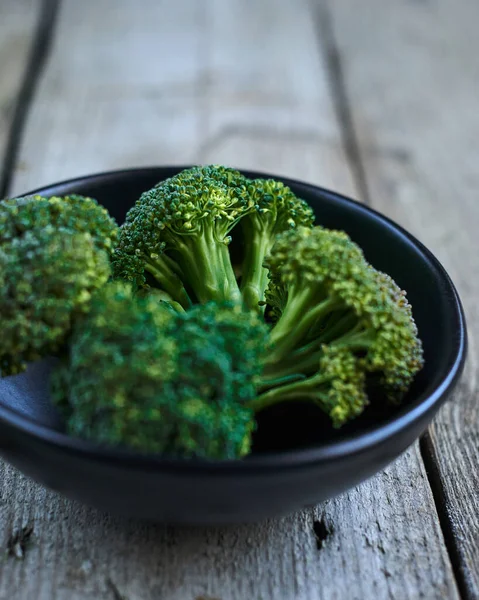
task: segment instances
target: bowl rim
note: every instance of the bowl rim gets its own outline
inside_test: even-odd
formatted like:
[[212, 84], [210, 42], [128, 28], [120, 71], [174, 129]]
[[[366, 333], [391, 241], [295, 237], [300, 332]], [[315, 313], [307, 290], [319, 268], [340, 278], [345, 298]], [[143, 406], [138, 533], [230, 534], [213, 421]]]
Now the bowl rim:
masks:
[[[304, 181], [260, 171], [238, 168], [242, 173], [259, 178], [274, 178], [282, 181], [287, 185], [302, 187], [352, 206], [357, 210], [375, 218], [398, 234], [402, 236], [422, 254], [426, 262], [434, 267], [443, 284], [448, 296], [447, 304], [458, 333], [449, 353], [448, 367], [440, 382], [432, 392], [418, 399], [412, 406], [405, 406], [394, 416], [386, 422], [363, 432], [356, 432], [342, 439], [304, 448], [263, 453], [249, 456], [241, 460], [176, 459], [119, 448], [101, 446], [52, 429], [40, 423], [5, 404], [0, 397], [0, 420], [23, 433], [71, 454], [80, 453], [97, 461], [106, 462], [147, 470], [163, 470], [188, 473], [195, 472], [218, 474], [231, 471], [237, 474], [250, 474], [255, 471], [291, 468], [336, 461], [371, 450], [375, 447], [400, 434], [409, 427], [426, 416], [428, 412], [439, 408], [448, 391], [452, 389], [463, 371], [467, 352], [467, 329], [464, 311], [457, 291], [450, 277], [440, 262], [428, 248], [401, 226], [388, 217], [371, 207], [335, 191]], [[126, 168], [99, 172], [67, 179], [42, 186], [20, 195], [27, 196], [44, 193], [52, 195], [48, 190], [105, 180], [113, 180], [119, 177], [135, 175], [141, 177], [167, 171], [178, 171], [188, 168], [193, 165], [171, 164], [167, 165]]]

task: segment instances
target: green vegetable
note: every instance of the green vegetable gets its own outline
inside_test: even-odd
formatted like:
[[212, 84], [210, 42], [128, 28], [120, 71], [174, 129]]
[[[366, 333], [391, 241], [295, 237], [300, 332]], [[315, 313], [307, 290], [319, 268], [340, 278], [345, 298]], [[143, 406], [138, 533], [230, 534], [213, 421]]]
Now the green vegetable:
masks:
[[237, 171], [225, 167], [209, 166], [190, 168], [159, 184], [143, 194], [127, 215], [125, 223], [121, 229], [118, 246], [115, 253], [114, 272], [116, 276], [136, 283], [141, 286], [146, 283], [145, 272], [149, 273], [160, 287], [185, 308], [189, 307], [194, 299], [201, 303], [209, 301], [237, 301], [241, 296], [231, 263], [228, 248], [231, 230], [246, 213], [254, 208], [246, 190], [246, 179]]
[[361, 414], [368, 401], [365, 389], [365, 372], [352, 352], [344, 348], [332, 346], [323, 346], [319, 358], [316, 371], [310, 376], [269, 389], [260, 394], [253, 400], [249, 402], [248, 406], [257, 412], [276, 404], [287, 401], [308, 400], [320, 407], [331, 419], [334, 427], [339, 427], [347, 421]]
[[111, 251], [117, 241], [118, 227], [105, 208], [92, 198], [76, 195], [60, 197], [53, 196], [48, 198], [36, 195], [32, 196], [3, 199], [0, 203], [0, 243], [3, 247], [28, 231], [40, 231], [48, 226], [59, 232], [67, 230], [78, 233], [90, 233], [96, 248]]
[[74, 315], [87, 311], [91, 294], [105, 283], [110, 275], [108, 252], [114, 243], [117, 227], [106, 211], [93, 200], [76, 196], [49, 199], [36, 197], [7, 199], [0, 202], [0, 324], [2, 334], [2, 343], [0, 355], [0, 369], [3, 376], [15, 374], [25, 369], [27, 363], [58, 351], [69, 333]]
[[119, 281], [106, 285], [94, 298], [88, 314], [77, 322], [74, 328], [68, 355], [53, 376], [53, 398], [65, 413], [69, 433], [106, 444], [131, 446], [142, 451], [161, 453], [172, 456], [226, 459], [241, 457], [249, 452], [255, 424], [252, 411], [246, 405], [255, 395], [267, 330], [256, 315], [244, 312], [236, 306], [229, 304], [217, 305], [212, 303], [197, 306], [187, 312], [177, 312], [154, 294], [142, 297], [134, 295], [130, 286]]
[[[388, 396], [393, 400], [400, 400], [423, 365], [422, 347], [412, 315], [411, 309], [404, 295], [391, 278], [375, 270], [366, 261], [360, 248], [343, 232], [317, 227], [301, 228], [281, 234], [265, 263], [270, 272], [271, 279], [266, 298], [277, 321], [270, 335], [271, 351], [266, 359], [262, 385], [263, 390], [273, 386], [283, 378], [296, 377], [296, 381], [261, 395], [253, 406], [258, 408], [264, 403], [270, 404], [273, 398], [277, 402], [303, 396], [314, 398], [314, 388], [318, 395], [317, 403], [322, 406], [338, 426], [357, 415], [367, 402], [364, 386], [366, 373], [377, 373]], [[348, 386], [339, 411], [324, 399], [325, 374], [336, 372], [340, 383]], [[343, 365], [344, 373], [337, 367], [341, 361]], [[331, 356], [335, 365], [331, 372]]]
[[307, 203], [296, 197], [292, 191], [282, 183], [274, 180], [267, 180], [257, 179], [248, 183], [247, 191], [254, 204], [255, 210], [247, 214], [240, 222], [243, 231], [245, 243], [244, 258], [241, 271], [241, 289], [246, 307], [258, 310], [264, 299], [264, 293], [268, 283], [268, 272], [263, 264], [266, 257], [270, 252], [278, 234], [299, 226], [311, 227], [314, 220], [314, 213]]
[[[267, 282], [267, 272], [263, 265], [264, 258], [269, 252], [278, 233], [299, 225], [312, 226], [313, 212], [305, 202], [297, 198], [287, 186], [273, 180], [250, 180], [233, 169], [213, 165], [185, 170], [144, 193], [129, 212], [122, 227], [113, 265], [115, 276], [134, 283], [140, 287], [145, 286], [152, 277], [156, 285], [166, 292], [186, 309], [194, 302], [243, 300], [245, 307], [260, 311]], [[241, 283], [239, 288], [229, 252], [230, 239], [242, 235], [244, 254], [240, 270]]]
[[52, 397], [65, 415], [69, 432], [74, 435], [104, 443], [118, 444], [123, 443], [135, 447], [143, 447], [148, 451], [160, 451], [167, 444], [171, 429], [156, 401], [161, 392], [161, 384], [168, 382], [174, 375], [176, 367], [176, 344], [165, 336], [158, 336], [158, 328], [167, 325], [174, 317], [174, 312], [155, 297], [138, 298], [133, 295], [131, 289], [124, 284], [110, 283], [96, 294], [91, 302], [89, 312], [75, 323], [67, 354], [52, 376]]
[[0, 202], [0, 325], [2, 329], [1, 375], [18, 373], [31, 361], [53, 354], [61, 358], [52, 378], [52, 398], [65, 416], [67, 430], [73, 435], [107, 445], [184, 458], [235, 459], [251, 453], [256, 413], [277, 404], [308, 400], [328, 414], [335, 428], [360, 415], [368, 404], [368, 383], [374, 381], [383, 389], [385, 401], [400, 402], [423, 364], [423, 349], [406, 295], [388, 275], [374, 269], [346, 233], [313, 226], [313, 210], [280, 181], [247, 178], [232, 168], [212, 165], [189, 168], [142, 193], [119, 230], [105, 209], [94, 200], [80, 196], [15, 198]]

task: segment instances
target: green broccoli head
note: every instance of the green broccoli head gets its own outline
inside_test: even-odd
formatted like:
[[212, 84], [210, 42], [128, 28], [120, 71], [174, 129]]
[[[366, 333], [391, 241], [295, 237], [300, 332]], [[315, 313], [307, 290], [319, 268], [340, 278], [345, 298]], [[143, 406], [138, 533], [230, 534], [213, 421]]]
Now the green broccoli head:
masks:
[[315, 376], [306, 381], [313, 399], [330, 417], [334, 427], [338, 427], [361, 414], [369, 402], [365, 389], [366, 383], [366, 377], [358, 359], [352, 352], [344, 348], [337, 348], [333, 346], [323, 346], [318, 372]]
[[179, 411], [179, 426], [177, 436], [172, 443], [172, 452], [207, 458], [238, 458], [249, 453], [251, 445], [251, 437], [255, 424], [252, 411], [246, 404], [255, 396], [262, 368], [262, 361], [267, 343], [268, 328], [255, 314], [244, 312], [234, 303], [210, 303], [199, 305], [179, 315], [175, 321], [173, 334], [178, 346], [178, 370], [175, 383], [169, 386], [169, 404]]
[[0, 362], [1, 375], [11, 375], [24, 370], [26, 362], [36, 360], [59, 349], [69, 332], [74, 315], [85, 310], [92, 292], [105, 283], [110, 275], [108, 254], [117, 236], [117, 226], [106, 210], [91, 198], [72, 195], [65, 198], [33, 196], [6, 199], [0, 202], [0, 277], [3, 293], [0, 299], [0, 320], [4, 336]]
[[92, 293], [106, 282], [111, 274], [107, 252], [97, 248], [91, 235], [85, 232], [75, 233], [65, 229], [59, 236], [51, 224], [41, 230], [25, 230], [20, 237], [0, 245], [0, 285], [2, 292], [0, 299], [0, 325], [2, 332], [1, 375], [13, 375], [25, 369], [26, 363], [56, 352], [60, 349], [71, 328], [74, 315], [87, 311]]
[[[248, 182], [247, 191], [254, 204], [255, 210], [250, 213], [248, 219], [242, 222], [245, 227], [266, 232], [269, 237], [300, 226], [312, 227], [314, 220], [314, 212], [306, 202], [295, 195], [288, 186], [279, 181], [271, 179], [256, 179]], [[270, 239], [271, 246], [275, 239]]]
[[262, 310], [264, 295], [268, 282], [268, 272], [264, 265], [265, 257], [269, 254], [278, 234], [299, 227], [311, 228], [314, 221], [314, 214], [310, 206], [304, 201], [296, 197], [289, 187], [278, 181], [267, 179], [257, 179], [249, 182], [247, 188], [248, 195], [254, 204], [254, 210], [248, 213], [241, 221], [244, 240], [244, 257], [241, 272], [241, 289], [246, 306], [253, 310]]
[[278, 353], [286, 354], [303, 342], [315, 331], [324, 327], [327, 319], [330, 324], [339, 317], [343, 317], [345, 312], [357, 318], [362, 316], [369, 310], [371, 290], [366, 290], [365, 283], [366, 279], [370, 280], [369, 267], [360, 248], [342, 231], [331, 230], [318, 226], [312, 228], [301, 227], [285, 232], [279, 236], [265, 262], [270, 274], [271, 284], [266, 297], [272, 304], [275, 314], [281, 316], [272, 333], [272, 342], [278, 346]]
[[52, 398], [65, 415], [68, 431], [73, 435], [105, 444], [123, 444], [149, 451], [162, 451], [167, 444], [174, 427], [159, 400], [164, 385], [174, 377], [176, 370], [176, 345], [170, 337], [158, 334], [174, 319], [174, 313], [155, 298], [134, 296], [132, 288], [122, 283], [114, 282], [106, 285], [92, 299], [89, 312], [74, 325], [67, 356], [52, 376]]
[[154, 277], [159, 286], [186, 308], [190, 305], [189, 295], [193, 294], [199, 302], [237, 300], [240, 295], [228, 252], [229, 234], [234, 225], [253, 207], [248, 197], [245, 178], [235, 170], [219, 166], [205, 166], [188, 169], [160, 183], [152, 189], [144, 193], [128, 213], [124, 224], [121, 228], [118, 246], [115, 253], [114, 272], [117, 277], [132, 281], [139, 285], [145, 285], [145, 272]]
[[[360, 248], [343, 232], [314, 227], [298, 229], [281, 234], [266, 261], [271, 277], [267, 300], [278, 319], [271, 333], [271, 351], [267, 358], [263, 379], [263, 387], [270, 381], [301, 374], [315, 381], [326, 348], [345, 350], [357, 359], [359, 367], [366, 373], [379, 373], [386, 395], [391, 399], [398, 399], [406, 392], [415, 376], [423, 365], [422, 347], [410, 307], [406, 300], [405, 295], [390, 277], [375, 270], [366, 260]], [[298, 387], [306, 385], [304, 380], [289, 385]]]
[[174, 323], [174, 335], [178, 349], [177, 372], [175, 380], [168, 388], [168, 403], [175, 409], [178, 420], [177, 436], [172, 442], [170, 453], [209, 458], [238, 458], [249, 453], [251, 445], [251, 437], [255, 424], [252, 411], [245, 405], [256, 395], [256, 388], [262, 369], [262, 359], [266, 347], [268, 328], [255, 314], [244, 312], [235, 303], [210, 303], [199, 305], [179, 315]]
[[371, 372], [379, 372], [381, 376], [380, 381], [390, 400], [399, 401], [409, 388], [415, 376], [422, 368], [424, 364], [423, 346], [418, 334], [418, 330], [412, 314], [412, 308], [407, 299], [406, 294], [389, 275], [375, 270], [371, 268], [373, 277], [383, 298], [384, 305], [391, 310], [377, 310], [375, 315], [380, 323], [377, 336], [369, 348], [366, 358], [367, 369]]
[[[131, 287], [121, 282], [115, 282], [103, 288], [95, 297], [88, 313], [74, 328], [67, 361], [54, 374], [52, 388], [55, 402], [64, 409], [69, 431], [74, 435], [111, 445], [125, 445], [139, 450], [172, 456], [217, 459], [239, 458], [249, 452], [254, 424], [253, 413], [245, 404], [255, 395], [255, 383], [260, 371], [260, 359], [267, 329], [261, 322], [239, 312], [234, 306], [200, 305], [186, 312], [176, 312], [154, 294], [143, 296], [134, 295]], [[238, 344], [242, 341], [249, 343], [243, 348]]]
[[72, 195], [61, 197], [54, 196], [48, 198], [37, 195], [5, 199], [0, 202], [0, 245], [7, 244], [23, 235], [27, 231], [43, 229], [50, 226], [55, 230], [66, 230], [79, 233], [89, 233], [96, 247], [110, 252], [115, 244], [118, 236], [118, 227], [115, 221], [110, 216], [107, 210], [94, 199], [78, 195]]
[[[211, 389], [219, 400], [224, 403], [231, 396], [237, 401], [245, 401], [254, 396], [262, 371], [262, 362], [267, 349], [269, 329], [256, 313], [242, 310], [237, 304], [210, 302], [204, 305], [198, 305], [180, 315], [176, 322], [177, 330], [176, 336], [181, 342], [182, 359], [181, 364], [184, 372], [181, 378], [185, 381], [191, 378], [206, 389], [208, 382], [216, 382]], [[226, 378], [222, 377], [224, 372], [230, 375]], [[220, 369], [220, 362], [225, 369]]]

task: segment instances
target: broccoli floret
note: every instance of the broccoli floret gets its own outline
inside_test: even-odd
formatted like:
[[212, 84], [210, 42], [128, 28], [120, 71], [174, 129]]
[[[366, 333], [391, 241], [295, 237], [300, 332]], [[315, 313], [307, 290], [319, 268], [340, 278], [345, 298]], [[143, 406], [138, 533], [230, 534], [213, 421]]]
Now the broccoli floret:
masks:
[[258, 395], [258, 397], [248, 403], [249, 407], [258, 412], [268, 407], [285, 401], [308, 400], [319, 406], [331, 419], [334, 427], [339, 427], [349, 420], [359, 415], [369, 402], [365, 389], [366, 381], [365, 372], [360, 363], [359, 359], [350, 351], [344, 348], [324, 345], [321, 349], [317, 372], [309, 377], [274, 387]]
[[[173, 456], [218, 459], [238, 458], [249, 452], [255, 423], [252, 410], [246, 405], [255, 395], [267, 329], [259, 320], [233, 306], [211, 304], [199, 305], [186, 312], [177, 312], [170, 309], [154, 295], [137, 296], [127, 284], [115, 281], [102, 289], [93, 300], [89, 312], [74, 328], [67, 360], [54, 375], [52, 381], [53, 397], [66, 416], [68, 429], [72, 434], [110, 445], [124, 445], [143, 451]], [[247, 342], [245, 348], [237, 344], [238, 340]]]
[[390, 276], [371, 268], [372, 275], [378, 286], [381, 295], [386, 296], [388, 305], [392, 305], [394, 309], [389, 312], [384, 311], [381, 315], [382, 321], [378, 336], [375, 341], [370, 347], [366, 358], [368, 371], [380, 373], [380, 382], [387, 394], [389, 399], [395, 402], [399, 402], [410, 387], [415, 376], [422, 368], [424, 364], [423, 346], [418, 334], [418, 330], [412, 314], [412, 308], [407, 299], [406, 292], [402, 290]]
[[[287, 392], [290, 397], [297, 389], [298, 397], [310, 378], [321, 377], [321, 370], [326, 349], [344, 350], [356, 357], [356, 368], [368, 373], [380, 373], [388, 397], [398, 399], [406, 392], [416, 373], [423, 367], [422, 347], [410, 307], [401, 291], [391, 278], [375, 270], [366, 260], [360, 248], [343, 232], [314, 227], [313, 229], [301, 228], [281, 234], [265, 263], [271, 271], [271, 282], [266, 297], [278, 318], [270, 337], [271, 351], [266, 360], [263, 378], [263, 388], [279, 379], [300, 374], [306, 376], [307, 380], [290, 383]], [[352, 410], [349, 417], [355, 416], [356, 412]], [[281, 396], [279, 387], [275, 397]]]
[[170, 337], [157, 335], [174, 317], [174, 313], [153, 297], [136, 297], [130, 287], [121, 283], [114, 282], [106, 285], [92, 299], [89, 312], [74, 324], [68, 352], [63, 361], [52, 374], [51, 384], [53, 402], [63, 411], [69, 433], [87, 439], [93, 439], [99, 443], [124, 444], [149, 451], [161, 450], [167, 445], [173, 430], [173, 426], [161, 404], [162, 388], [176, 373], [176, 345]]
[[58, 237], [52, 227], [47, 227], [41, 232], [27, 231], [22, 237], [0, 247], [0, 284], [2, 291], [0, 298], [0, 325], [2, 332], [1, 369], [3, 375], [11, 375], [23, 371], [28, 363], [59, 350], [71, 328], [73, 315], [87, 310], [92, 292], [103, 285], [110, 276], [109, 256], [103, 251], [96, 248], [89, 233], [73, 233], [66, 230]]
[[207, 166], [188, 169], [160, 183], [152, 189], [144, 193], [130, 210], [121, 229], [118, 246], [115, 252], [114, 272], [117, 277], [129, 280], [141, 286], [146, 284], [145, 271], [156, 280], [158, 285], [185, 308], [191, 305], [191, 294], [198, 302], [239, 300], [240, 293], [231, 263], [228, 249], [230, 231], [247, 212], [253, 210], [253, 205], [247, 194], [246, 180], [238, 171], [220, 166]]
[[[0, 366], [2, 376], [20, 372], [29, 362], [54, 353], [61, 359], [51, 379], [53, 399], [64, 415], [69, 433], [107, 445], [120, 446], [174, 457], [220, 459], [241, 458], [251, 451], [256, 412], [281, 402], [310, 401], [327, 413], [336, 428], [360, 414], [368, 403], [366, 387], [372, 377], [391, 401], [400, 401], [424, 363], [422, 346], [407, 297], [390, 276], [374, 269], [346, 233], [313, 226], [313, 210], [284, 184], [273, 180], [249, 180], [234, 169], [215, 165], [190, 168], [146, 191], [128, 213], [122, 229], [95, 200], [83, 196], [14, 198], [0, 202], [0, 324], [3, 336]], [[230, 251], [230, 239], [238, 234], [239, 243]], [[265, 323], [262, 307], [269, 307]]]
[[[263, 369], [262, 364], [268, 341], [269, 329], [256, 313], [244, 310], [237, 304], [229, 302], [221, 303], [210, 302], [204, 305], [198, 305], [182, 314], [176, 322], [178, 339], [181, 339], [182, 357], [183, 381], [190, 377], [193, 381], [202, 381], [201, 386], [205, 386], [222, 372], [217, 369], [216, 360], [225, 360], [229, 363], [226, 371], [230, 376], [223, 382], [229, 386], [221, 389], [216, 385], [215, 394], [221, 402], [226, 402], [229, 397], [234, 397], [237, 401], [244, 402], [254, 397]], [[201, 360], [206, 360], [201, 367]]]
[[0, 368], [2, 376], [17, 374], [25, 369], [27, 363], [58, 351], [69, 333], [74, 315], [86, 311], [91, 294], [105, 283], [111, 275], [108, 252], [116, 235], [116, 226], [105, 211], [93, 200], [77, 196], [64, 199], [35, 197], [8, 199], [0, 202], [0, 284], [2, 291], [0, 298], [0, 324], [3, 336], [0, 357]]
[[211, 302], [204, 305], [199, 305], [180, 315], [176, 321], [174, 335], [179, 348], [178, 362], [177, 385], [170, 386], [170, 405], [178, 408], [179, 423], [178, 436], [173, 443], [174, 450], [181, 449], [183, 454], [213, 458], [239, 458], [249, 453], [251, 445], [251, 436], [255, 428], [253, 413], [246, 403], [256, 396], [256, 388], [262, 368], [262, 361], [268, 330], [255, 314], [243, 312], [237, 305], [229, 303], [218, 304]]
[[[365, 279], [371, 279], [368, 272], [368, 265], [360, 248], [343, 232], [331, 230], [318, 226], [311, 229], [301, 227], [278, 236], [277, 240], [265, 263], [270, 272], [272, 284], [266, 292], [267, 301], [271, 303], [280, 317], [271, 334], [271, 342], [275, 347], [271, 360], [278, 361], [287, 357], [292, 350], [301, 347], [314, 330], [323, 329], [327, 322], [330, 328], [332, 323], [349, 315], [354, 319], [353, 327], [357, 325], [358, 318], [368, 311], [371, 300], [366, 294]], [[322, 335], [326, 337], [326, 331], [322, 331]]]
[[62, 197], [53, 196], [48, 198], [38, 195], [5, 199], [0, 202], [0, 246], [20, 237], [26, 232], [32, 230], [39, 230], [50, 226], [57, 230], [67, 229], [72, 232], [83, 233], [89, 233], [96, 247], [110, 252], [116, 243], [118, 234], [118, 226], [105, 208], [92, 198], [79, 195], [70, 195]]
[[263, 265], [264, 259], [270, 252], [277, 235], [282, 232], [299, 226], [312, 227], [314, 219], [314, 213], [306, 202], [296, 197], [289, 187], [280, 182], [274, 180], [256, 179], [248, 183], [247, 191], [254, 204], [255, 209], [247, 214], [240, 222], [244, 237], [244, 257], [241, 272], [241, 288], [245, 306], [254, 310], [262, 310], [261, 306], [264, 302], [264, 293], [268, 283], [268, 271]]

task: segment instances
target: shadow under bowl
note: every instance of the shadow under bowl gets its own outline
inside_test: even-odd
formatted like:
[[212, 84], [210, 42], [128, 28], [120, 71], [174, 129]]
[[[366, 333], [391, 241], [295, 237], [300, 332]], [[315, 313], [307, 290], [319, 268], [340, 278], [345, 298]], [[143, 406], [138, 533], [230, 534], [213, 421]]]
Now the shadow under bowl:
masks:
[[[438, 261], [422, 244], [396, 224], [373, 210], [341, 195], [312, 185], [269, 174], [244, 171], [248, 177], [272, 177], [285, 183], [315, 209], [317, 225], [345, 230], [363, 249], [367, 259], [377, 268], [390, 274], [407, 292], [424, 346], [425, 364], [402, 405], [396, 408], [374, 401], [361, 417], [340, 430], [333, 430], [321, 412], [305, 404], [292, 410], [287, 405], [261, 413], [253, 454], [242, 461], [213, 462], [196, 460], [175, 460], [112, 448], [105, 448], [68, 436], [49, 399], [48, 378], [52, 360], [32, 364], [25, 374], [0, 380], [0, 452], [6, 460], [40, 483], [68, 497], [110, 512], [131, 517], [180, 524], [225, 524], [249, 522], [285, 514], [330, 498], [357, 484], [381, 470], [411, 445], [425, 429], [441, 405], [450, 395], [463, 369], [467, 342], [465, 319], [458, 295], [448, 275]], [[121, 223], [129, 209], [142, 192], [187, 167], [177, 166], [134, 169], [103, 173], [62, 182], [31, 192], [48, 196], [76, 193], [95, 197]]]

